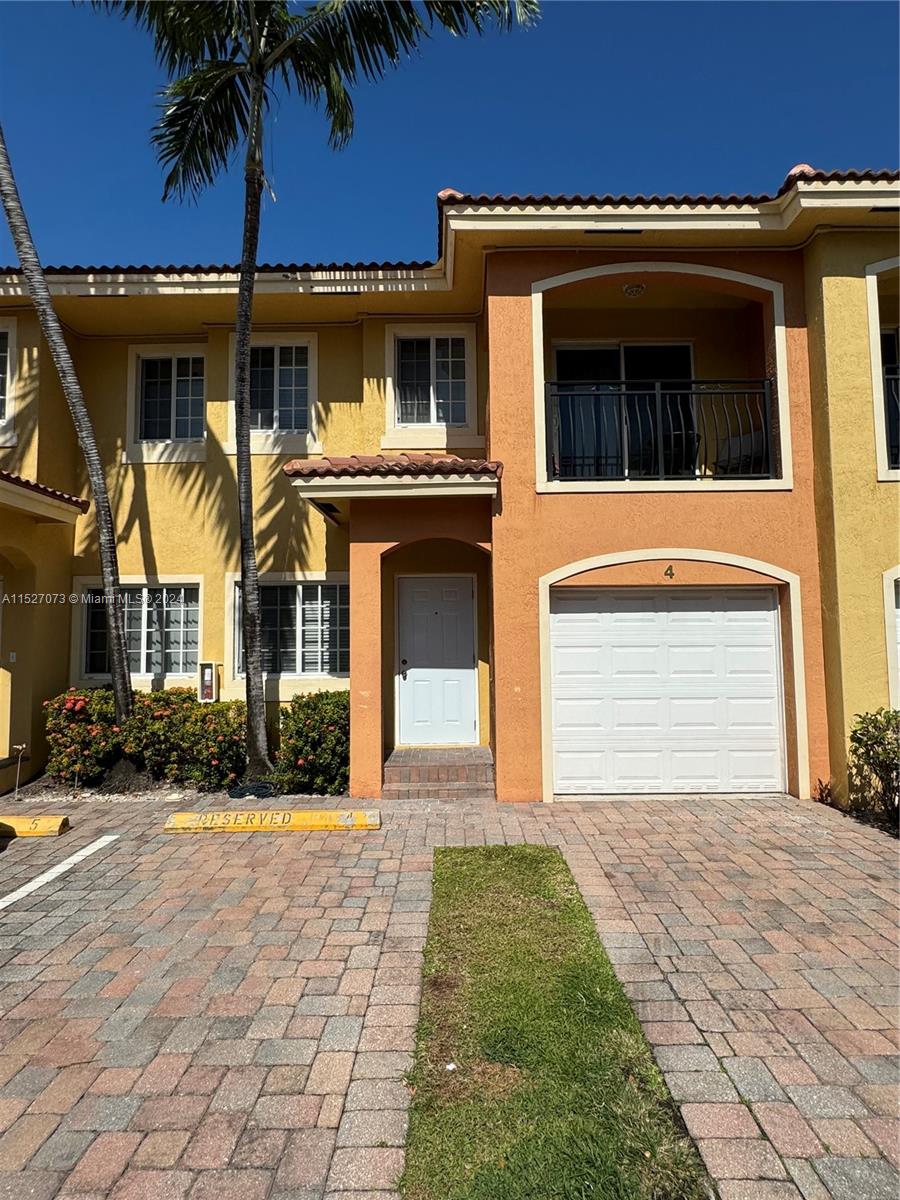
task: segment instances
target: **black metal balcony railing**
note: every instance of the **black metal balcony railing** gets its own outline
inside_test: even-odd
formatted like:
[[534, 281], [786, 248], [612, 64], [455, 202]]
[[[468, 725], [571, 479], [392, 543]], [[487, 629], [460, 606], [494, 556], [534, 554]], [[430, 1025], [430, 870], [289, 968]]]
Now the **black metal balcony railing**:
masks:
[[887, 440], [888, 464], [890, 469], [895, 470], [900, 469], [900, 369], [896, 365], [884, 369], [884, 385], [885, 421]]
[[775, 469], [772, 418], [772, 380], [749, 381], [689, 381], [549, 382], [546, 386], [547, 475], [553, 480], [706, 479], [772, 479]]

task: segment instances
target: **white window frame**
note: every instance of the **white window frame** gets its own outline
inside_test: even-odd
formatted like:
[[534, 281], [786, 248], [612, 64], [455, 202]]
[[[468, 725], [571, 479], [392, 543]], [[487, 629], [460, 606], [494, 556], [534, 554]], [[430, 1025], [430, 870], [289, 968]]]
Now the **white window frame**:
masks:
[[[381, 449], [410, 450], [443, 450], [456, 447], [480, 448], [484, 446], [484, 437], [477, 434], [477, 400], [476, 327], [473, 323], [457, 324], [430, 323], [426, 324], [388, 324], [385, 329], [385, 433], [381, 440]], [[465, 343], [466, 379], [466, 420], [464, 424], [428, 423], [400, 424], [397, 419], [397, 341], [402, 338], [427, 338], [433, 339], [443, 337], [463, 338]], [[434, 360], [432, 355], [432, 380], [434, 372]]]
[[[75, 576], [73, 580], [72, 593], [76, 596], [80, 614], [74, 615], [71, 623], [70, 676], [72, 685], [78, 687], [94, 687], [109, 683], [109, 674], [87, 674], [86, 667], [88, 613], [92, 607], [85, 599], [85, 593], [103, 587], [102, 576]], [[181, 587], [198, 587], [198, 664], [203, 661], [204, 613], [204, 578], [202, 574], [168, 575], [153, 577], [126, 575], [119, 577], [122, 587], [144, 587], [152, 590]], [[138, 690], [152, 690], [160, 685], [182, 687], [198, 679], [197, 671], [186, 673], [166, 673], [157, 675], [143, 673], [130, 675], [132, 687]]]
[[[225, 638], [222, 698], [243, 698], [245, 694], [245, 675], [238, 672], [240, 637], [240, 607], [238, 599], [238, 589], [241, 579], [239, 572], [225, 574]], [[264, 673], [264, 693], [267, 701], [285, 703], [299, 692], [338, 691], [349, 690], [349, 672], [330, 674], [293, 673], [275, 674]], [[300, 585], [306, 583], [349, 584], [349, 572], [310, 572], [271, 572], [260, 575], [260, 584]]]
[[[128, 372], [126, 406], [127, 429], [122, 461], [126, 463], [153, 463], [206, 461], [206, 445], [209, 362], [208, 346], [204, 343], [189, 344], [165, 343], [161, 344], [137, 344], [128, 346]], [[178, 439], [142, 440], [139, 435], [141, 397], [140, 393], [141, 359], [172, 358], [173, 367], [172, 430], [174, 434], [175, 408], [174, 383], [175, 359], [181, 357], [201, 357], [204, 361], [203, 437], [195, 439]]]
[[881, 338], [882, 329], [878, 291], [878, 276], [887, 272], [900, 268], [900, 256], [876, 261], [866, 266], [865, 273], [872, 381], [873, 410], [876, 456], [876, 477], [878, 482], [900, 482], [900, 469], [889, 468]]
[[[251, 455], [277, 455], [281, 454], [302, 455], [322, 453], [322, 446], [318, 439], [319, 427], [318, 396], [318, 336], [316, 332], [285, 333], [260, 331], [251, 333], [250, 347], [287, 347], [306, 346], [308, 353], [308, 432], [251, 429]], [[224, 452], [229, 455], [236, 454], [234, 359], [235, 349], [235, 334], [230, 334], [228, 350], [229, 357], [228, 432]]]
[[900, 707], [900, 607], [898, 607], [898, 589], [900, 589], [900, 564], [883, 572], [882, 576], [883, 590], [886, 652], [887, 656], [888, 701], [892, 708]]
[[18, 362], [17, 351], [17, 318], [2, 316], [0, 320], [0, 332], [5, 333], [8, 339], [8, 351], [6, 375], [6, 399], [4, 416], [0, 419], [0, 448], [14, 447], [17, 443], [16, 415], [17, 405]]

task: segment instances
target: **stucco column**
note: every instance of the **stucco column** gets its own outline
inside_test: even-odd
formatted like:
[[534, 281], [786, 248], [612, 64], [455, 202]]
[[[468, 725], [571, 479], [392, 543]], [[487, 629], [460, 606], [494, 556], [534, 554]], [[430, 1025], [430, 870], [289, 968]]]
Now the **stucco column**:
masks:
[[382, 789], [383, 743], [382, 690], [381, 571], [381, 546], [378, 542], [354, 540], [351, 520], [349, 595], [350, 599], [350, 791], [353, 798], [380, 798]]
[[532, 359], [532, 308], [527, 263], [522, 268], [523, 277], [504, 281], [501, 294], [488, 296], [488, 312], [491, 394], [490, 455], [504, 463], [501, 493], [502, 502], [494, 516], [492, 557], [494, 752], [497, 799], [506, 802], [533, 802], [542, 798], [540, 632], [537, 580], [546, 546], [555, 544], [568, 518], [560, 505], [555, 514], [561, 524], [537, 528], [540, 510], [535, 497], [535, 435], [531, 407], [534, 387]]

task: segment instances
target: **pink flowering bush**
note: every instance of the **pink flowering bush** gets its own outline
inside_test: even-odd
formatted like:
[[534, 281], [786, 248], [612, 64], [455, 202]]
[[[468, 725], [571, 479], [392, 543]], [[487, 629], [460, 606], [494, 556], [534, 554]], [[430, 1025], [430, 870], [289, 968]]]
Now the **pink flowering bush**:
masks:
[[316, 693], [295, 695], [289, 704], [281, 709], [281, 737], [273, 781], [281, 792], [327, 795], [338, 795], [347, 791], [349, 780], [349, 693], [327, 691]]
[[73, 688], [44, 703], [46, 715], [46, 734], [49, 750], [47, 770], [51, 776], [66, 783], [88, 784], [99, 781], [110, 767], [122, 756], [122, 732], [116, 724], [113, 695], [109, 689], [93, 689], [77, 690]]
[[50, 750], [47, 771], [53, 777], [65, 783], [98, 783], [115, 763], [124, 758], [157, 781], [163, 779], [209, 791], [226, 789], [239, 781], [245, 771], [245, 705], [238, 700], [201, 705], [191, 688], [174, 688], [148, 693], [134, 692], [132, 713], [121, 730], [115, 723], [113, 695], [109, 688], [67, 692], [46, 702], [47, 718], [46, 732]]

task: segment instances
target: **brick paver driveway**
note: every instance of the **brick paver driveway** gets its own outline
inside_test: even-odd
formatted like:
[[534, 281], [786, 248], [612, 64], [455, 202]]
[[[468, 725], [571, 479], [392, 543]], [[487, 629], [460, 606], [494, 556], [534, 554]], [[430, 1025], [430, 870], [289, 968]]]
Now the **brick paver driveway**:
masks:
[[[567, 857], [723, 1200], [894, 1200], [896, 1149], [896, 842], [826, 809], [783, 799], [654, 800], [522, 807], [419, 802], [384, 810], [379, 833], [162, 836], [163, 802], [66, 804], [75, 828], [65, 838], [13, 843], [0, 858], [4, 895], [104, 833], [120, 838], [0, 915], [0, 1200], [47, 1200], [55, 1195], [90, 1200], [389, 1200], [402, 1160], [407, 1100], [403, 1077], [411, 1059], [434, 846], [523, 841], [558, 844]], [[58, 803], [21, 805], [27, 813], [60, 810]]]

